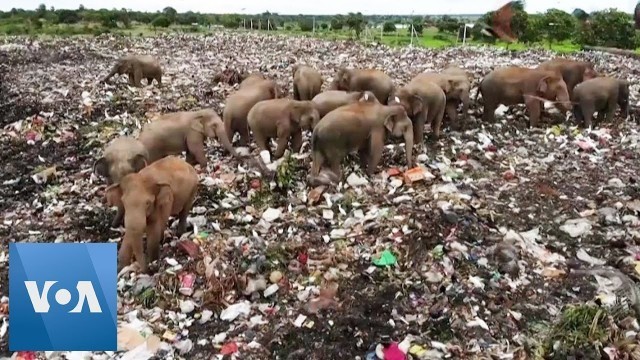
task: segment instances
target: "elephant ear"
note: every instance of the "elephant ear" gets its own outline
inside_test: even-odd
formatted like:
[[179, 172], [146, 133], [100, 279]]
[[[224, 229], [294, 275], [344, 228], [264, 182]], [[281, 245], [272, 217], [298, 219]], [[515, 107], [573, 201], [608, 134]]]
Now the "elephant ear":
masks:
[[537, 86], [537, 92], [545, 95], [549, 88], [549, 84], [548, 83], [551, 79], [551, 77], [550, 76], [546, 76], [540, 80]]
[[412, 111], [414, 114], [420, 113], [423, 109], [424, 106], [422, 98], [421, 98], [417, 95], [413, 95], [411, 99], [411, 103]]
[[155, 194], [154, 211], [156, 212], [156, 216], [160, 215], [164, 213], [167, 217], [170, 214], [174, 199], [173, 192], [169, 184], [164, 182], [160, 183], [157, 183], [155, 189]]
[[204, 135], [205, 135], [204, 123], [205, 117], [201, 114], [197, 114], [192, 120], [190, 126], [191, 130], [193, 130]]
[[109, 176], [108, 166], [108, 162], [105, 157], [101, 157], [94, 163], [93, 168], [93, 172], [97, 175], [106, 178], [110, 177]]
[[111, 207], [115, 206], [120, 207], [122, 206], [122, 201], [121, 199], [123, 194], [120, 184], [115, 184], [108, 186], [105, 190], [105, 196], [108, 206]]
[[146, 157], [142, 154], [136, 154], [132, 160], [131, 158], [131, 165], [134, 172], [138, 172], [147, 166], [147, 161]]

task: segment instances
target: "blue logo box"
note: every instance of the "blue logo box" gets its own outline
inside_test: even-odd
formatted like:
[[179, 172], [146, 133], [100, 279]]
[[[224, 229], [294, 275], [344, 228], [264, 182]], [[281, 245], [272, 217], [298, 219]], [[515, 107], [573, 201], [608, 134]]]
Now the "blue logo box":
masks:
[[117, 323], [116, 319], [117, 303], [117, 245], [113, 243], [9, 243], [9, 347], [10, 351], [117, 351]]

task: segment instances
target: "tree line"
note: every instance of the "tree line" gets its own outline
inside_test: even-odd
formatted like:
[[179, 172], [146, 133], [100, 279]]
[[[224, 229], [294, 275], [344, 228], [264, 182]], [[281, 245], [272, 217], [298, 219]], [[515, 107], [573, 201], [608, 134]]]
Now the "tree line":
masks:
[[[404, 24], [408, 32], [413, 31], [420, 36], [425, 28], [434, 27], [441, 33], [462, 37], [465, 24], [475, 20], [444, 16], [417, 16], [383, 15], [364, 16], [360, 13], [351, 13], [343, 15], [283, 15], [268, 12], [252, 15], [226, 14], [206, 14], [188, 11], [181, 14], [171, 7], [166, 7], [162, 11], [154, 12], [131, 11], [126, 9], [87, 9], [81, 5], [76, 10], [48, 8], [42, 3], [36, 10], [12, 9], [6, 12], [0, 12], [0, 25], [4, 26], [5, 33], [36, 33], [44, 27], [61, 24], [85, 24], [84, 28], [77, 28], [79, 32], [88, 31], [106, 32], [115, 28], [131, 28], [133, 23], [146, 24], [153, 27], [168, 27], [172, 25], [181, 25], [190, 27], [216, 25], [228, 28], [277, 29], [308, 31], [318, 30], [327, 31], [341, 31], [348, 28], [359, 38], [366, 27], [381, 27], [383, 32], [396, 32], [399, 24]], [[515, 1], [511, 28], [518, 41], [526, 44], [545, 43], [550, 44], [567, 41], [582, 45], [603, 46], [630, 49], [638, 47], [639, 43], [631, 15], [614, 9], [603, 10], [589, 14], [578, 8], [572, 14], [556, 9], [551, 9], [543, 14], [527, 14], [522, 2]], [[475, 21], [475, 26], [468, 30], [468, 35], [475, 41], [486, 43], [496, 42], [495, 38], [482, 30], [491, 24], [494, 12], [488, 12]], [[91, 27], [86, 24], [96, 24], [98, 27]]]

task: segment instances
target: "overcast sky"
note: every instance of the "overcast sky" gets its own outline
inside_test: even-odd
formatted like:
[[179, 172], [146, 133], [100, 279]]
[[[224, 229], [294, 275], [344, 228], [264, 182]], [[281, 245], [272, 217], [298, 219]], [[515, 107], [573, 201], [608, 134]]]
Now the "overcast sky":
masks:
[[[88, 8], [118, 8], [125, 8], [133, 10], [153, 11], [160, 10], [170, 5], [180, 12], [189, 11], [209, 13], [259, 13], [267, 11], [283, 14], [334, 14], [360, 11], [364, 14], [409, 14], [413, 11], [417, 14], [479, 14], [498, 8], [510, 0], [323, 0], [178, 0], [85, 0], [81, 1], [67, 0], [0, 0], [0, 10], [9, 10], [13, 7], [28, 9], [34, 9], [43, 2], [49, 7], [75, 9], [81, 4]], [[578, 6], [588, 12], [613, 7], [631, 14], [638, 0], [526, 0], [526, 8], [527, 12], [542, 12], [549, 8], [557, 8], [570, 12]]]

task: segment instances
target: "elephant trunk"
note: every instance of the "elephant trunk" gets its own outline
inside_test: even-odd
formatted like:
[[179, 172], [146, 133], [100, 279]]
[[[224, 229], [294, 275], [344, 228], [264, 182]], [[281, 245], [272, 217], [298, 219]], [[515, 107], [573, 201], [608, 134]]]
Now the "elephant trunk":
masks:
[[221, 143], [225, 150], [227, 150], [232, 156], [237, 157], [238, 157], [238, 155], [236, 151], [233, 147], [231, 141], [230, 143], [229, 137], [225, 129], [220, 129], [217, 134], [218, 141]]
[[468, 111], [470, 104], [470, 91], [466, 91], [462, 93], [461, 98], [462, 108], [461, 110], [463, 114], [463, 118], [466, 120], [469, 116]]
[[405, 148], [406, 155], [407, 161], [407, 168], [409, 169], [413, 167], [413, 161], [412, 163], [413, 153], [412, 155], [413, 149], [413, 143], [414, 137], [412, 129], [412, 127], [408, 127], [408, 129], [404, 132]]
[[573, 107], [573, 114], [576, 120], [577, 121], [581, 122], [584, 121], [584, 117], [581, 106], [579, 104], [575, 104]]
[[564, 90], [566, 91], [562, 91], [557, 94], [556, 99], [559, 103], [558, 104], [561, 110], [567, 112], [565, 111], [570, 111], [572, 108], [572, 103], [571, 103], [568, 91]]
[[117, 64], [116, 66], [113, 67], [111, 71], [106, 77], [102, 79], [102, 82], [106, 82], [117, 73], [119, 68]]

